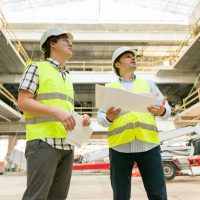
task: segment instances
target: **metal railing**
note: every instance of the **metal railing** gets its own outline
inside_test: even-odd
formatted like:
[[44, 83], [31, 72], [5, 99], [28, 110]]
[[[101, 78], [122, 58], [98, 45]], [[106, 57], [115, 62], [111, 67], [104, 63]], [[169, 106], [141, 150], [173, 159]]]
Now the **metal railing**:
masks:
[[181, 55], [184, 50], [184, 48], [188, 46], [193, 41], [200, 31], [200, 26], [199, 24], [195, 24], [192, 28], [192, 29], [189, 35], [188, 34], [186, 38], [183, 42], [182, 41], [180, 45], [176, 50], [174, 54], [173, 52], [172, 56], [171, 54], [169, 58], [170, 63], [174, 64], [178, 59]]
[[[194, 84], [187, 97], [183, 99], [183, 101], [182, 105], [178, 108], [177, 109], [173, 108], [172, 109], [172, 113], [177, 114], [185, 110], [196, 103], [200, 102], [200, 87], [197, 87], [200, 82], [200, 73], [199, 73], [197, 78], [194, 83]], [[194, 89], [197, 88], [196, 90]]]
[[173, 113], [177, 114], [178, 115], [185, 110], [189, 108], [193, 105], [199, 102], [200, 102], [200, 88], [199, 88], [193, 92], [185, 98], [183, 100], [183, 104], [177, 109], [173, 109]]
[[[71, 72], [72, 71], [83, 71], [90, 72], [88, 71], [101, 72], [108, 72], [113, 71], [113, 68], [111, 64], [109, 66], [108, 64], [104, 65], [95, 65], [95, 63], [92, 65], [82, 65], [81, 63], [76, 65], [72, 64], [69, 61], [68, 66]], [[158, 66], [162, 65], [163, 61], [167, 59], [162, 59], [164, 60], [160, 60], [149, 62], [143, 62], [137, 61], [137, 70], [140, 71], [151, 71], [156, 70]]]
[[198, 87], [196, 86], [200, 84], [200, 72], [192, 88], [189, 93], [189, 96], [195, 89], [195, 87]]
[[98, 109], [99, 108], [93, 107], [75, 107], [75, 109], [74, 109], [78, 114], [82, 115], [87, 114], [91, 117], [95, 117], [97, 113]]
[[0, 84], [0, 94], [1, 94], [9, 100], [9, 101], [13, 103], [13, 105], [17, 107], [18, 103], [17, 105], [17, 100], [15, 98], [4, 86]]
[[183, 105], [182, 105], [184, 109], [184, 110], [191, 106], [191, 103], [193, 106], [194, 103], [199, 102], [200, 102], [200, 88], [198, 88], [198, 89], [189, 95], [185, 98], [183, 100]]
[[8, 35], [9, 35], [10, 39], [15, 47], [18, 53], [23, 59], [26, 62], [30, 60], [29, 56], [28, 55], [23, 47], [21, 43], [17, 38], [15, 34], [13, 32], [11, 28], [5, 18], [2, 12], [0, 10], [0, 29], [1, 29], [5, 30]]

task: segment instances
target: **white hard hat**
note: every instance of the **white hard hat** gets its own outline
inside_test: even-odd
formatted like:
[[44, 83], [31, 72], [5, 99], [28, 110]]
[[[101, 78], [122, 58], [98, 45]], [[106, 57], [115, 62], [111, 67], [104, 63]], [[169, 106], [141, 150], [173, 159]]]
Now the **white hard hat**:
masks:
[[68, 36], [69, 40], [73, 41], [73, 35], [71, 33], [67, 33], [61, 29], [57, 28], [52, 28], [48, 30], [42, 35], [40, 42], [40, 50], [43, 51], [42, 48], [43, 45], [49, 37], [54, 36], [58, 36], [64, 34], [66, 34]]
[[136, 57], [138, 54], [139, 53], [135, 50], [130, 48], [130, 47], [123, 46], [115, 50], [112, 56], [112, 66], [114, 66], [115, 62], [115, 61], [118, 57], [126, 52], [130, 52], [134, 54]]

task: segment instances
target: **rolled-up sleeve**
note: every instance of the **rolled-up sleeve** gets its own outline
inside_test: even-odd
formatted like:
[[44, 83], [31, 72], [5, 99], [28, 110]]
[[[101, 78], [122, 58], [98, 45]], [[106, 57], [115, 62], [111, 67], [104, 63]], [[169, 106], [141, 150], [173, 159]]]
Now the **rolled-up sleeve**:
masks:
[[34, 94], [36, 94], [38, 89], [39, 83], [39, 74], [37, 66], [34, 64], [30, 64], [25, 71], [20, 82], [20, 84], [18, 90], [22, 89], [25, 90], [26, 90]]
[[106, 112], [104, 110], [100, 109], [97, 113], [97, 120], [100, 125], [104, 127], [109, 127], [111, 123], [106, 119]]
[[[159, 89], [154, 82], [150, 81], [148, 81], [150, 89], [150, 92], [157, 94], [156, 105], [161, 105], [162, 101], [164, 97], [162, 93], [161, 93]], [[164, 120], [169, 118], [171, 115], [171, 108], [168, 102], [169, 101], [166, 101], [165, 106], [166, 111], [164, 115], [163, 116], [159, 116], [160, 118]]]

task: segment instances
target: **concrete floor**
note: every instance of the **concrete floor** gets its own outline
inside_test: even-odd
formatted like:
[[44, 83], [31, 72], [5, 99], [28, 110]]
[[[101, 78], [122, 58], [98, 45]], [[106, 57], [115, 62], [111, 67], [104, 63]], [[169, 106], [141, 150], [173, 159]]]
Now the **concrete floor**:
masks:
[[[71, 186], [68, 198], [70, 200], [112, 200], [112, 191], [110, 185], [109, 179], [109, 175], [93, 174], [92, 175], [84, 174], [85, 175], [73, 174], [72, 179]], [[189, 176], [183, 176], [181, 177], [176, 177], [173, 181], [167, 182], [168, 198], [170, 200], [200, 200], [200, 176], [193, 177]], [[0, 175], [0, 200], [21, 200], [24, 191], [26, 186], [26, 175], [18, 175]], [[133, 177], [132, 182], [132, 199], [137, 200], [147, 200], [147, 198], [143, 186], [142, 182], [140, 177]]]

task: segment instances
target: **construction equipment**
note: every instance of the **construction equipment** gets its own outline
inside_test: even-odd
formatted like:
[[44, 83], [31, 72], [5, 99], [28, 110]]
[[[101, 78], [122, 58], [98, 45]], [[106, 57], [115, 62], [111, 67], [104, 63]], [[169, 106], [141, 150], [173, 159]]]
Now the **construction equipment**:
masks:
[[200, 124], [195, 125], [197, 126], [191, 126], [167, 132], [165, 132], [160, 135], [161, 147], [161, 152], [165, 177], [168, 180], [172, 180], [176, 175], [180, 175], [181, 171], [186, 170], [191, 170], [191, 164], [189, 158], [194, 155], [200, 155]]
[[[178, 129], [166, 132], [162, 132], [160, 135], [161, 147], [161, 154], [163, 162], [163, 166], [166, 180], [170, 180], [173, 179], [176, 175], [180, 175], [182, 170], [191, 170], [191, 164], [190, 162], [191, 156], [196, 155], [200, 155], [200, 124], [195, 125], [197, 126], [191, 126]], [[77, 160], [77, 163], [89, 163], [108, 157], [108, 148], [103, 149], [84, 154]]]
[[105, 148], [91, 152], [81, 155], [79, 159], [76, 161], [79, 163], [90, 163], [94, 161], [95, 161], [108, 157], [109, 152], [108, 148]]
[[197, 146], [199, 145], [193, 146], [197, 143], [194, 144], [194, 141], [200, 138], [200, 124], [195, 125], [197, 126], [190, 126], [166, 132], [162, 132], [162, 134], [160, 134], [161, 147], [162, 157], [165, 159], [167, 159], [171, 157], [172, 156], [189, 156], [194, 155], [194, 151], [196, 154], [200, 154], [200, 147]]

